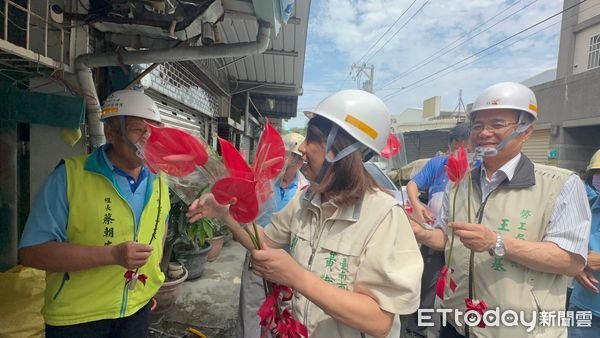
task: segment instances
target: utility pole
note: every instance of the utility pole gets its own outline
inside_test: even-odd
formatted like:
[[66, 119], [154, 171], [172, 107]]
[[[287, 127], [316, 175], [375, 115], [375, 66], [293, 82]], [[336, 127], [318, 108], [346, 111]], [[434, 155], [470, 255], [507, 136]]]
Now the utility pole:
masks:
[[[374, 65], [368, 66], [364, 63], [360, 65], [353, 64], [351, 70], [351, 74], [354, 74], [354, 71], [357, 70], [355, 75], [353, 75], [352, 79], [357, 81], [357, 87], [366, 91], [373, 93], [374, 89], [373, 87], [374, 81]], [[363, 75], [367, 76], [367, 80], [361, 83], [362, 77]]]
[[453, 115], [456, 116], [460, 117], [465, 115], [466, 113], [466, 108], [462, 99], [462, 89], [459, 89], [459, 98], [457, 106], [454, 109]]

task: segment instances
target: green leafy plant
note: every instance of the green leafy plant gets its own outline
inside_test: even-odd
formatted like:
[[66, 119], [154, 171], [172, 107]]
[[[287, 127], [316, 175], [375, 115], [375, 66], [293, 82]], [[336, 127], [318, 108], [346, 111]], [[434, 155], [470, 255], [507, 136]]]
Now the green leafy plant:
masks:
[[[203, 218], [193, 223], [186, 223], [184, 228], [182, 229], [182, 233], [185, 233], [188, 241], [195, 245], [198, 243], [202, 247], [206, 246], [206, 241], [208, 241], [214, 237], [216, 228], [215, 220], [210, 218]], [[198, 194], [200, 196], [209, 190], [210, 185], [206, 184], [208, 185], [203, 186]]]

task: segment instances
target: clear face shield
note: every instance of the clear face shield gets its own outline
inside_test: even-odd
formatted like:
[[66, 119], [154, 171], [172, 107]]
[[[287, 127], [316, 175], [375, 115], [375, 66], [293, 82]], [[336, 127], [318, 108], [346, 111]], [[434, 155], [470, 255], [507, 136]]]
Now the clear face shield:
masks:
[[[525, 112], [517, 111], [518, 116], [517, 127], [512, 133], [503, 139], [500, 143], [493, 147], [485, 146], [478, 146], [474, 148], [474, 152], [475, 152], [473, 160], [474, 161], [480, 160], [486, 157], [490, 157], [497, 156], [500, 151], [505, 148], [508, 143], [520, 134], [526, 131], [534, 122], [528, 120]], [[480, 130], [475, 130], [477, 125], [472, 125], [472, 132], [480, 132], [489, 127], [487, 126], [482, 126], [485, 128]], [[495, 127], [491, 127], [493, 131]]]
[[[326, 173], [331, 165], [336, 162], [341, 160], [355, 151], [365, 148], [361, 143], [357, 141], [343, 149], [331, 158], [330, 153], [332, 150], [333, 144], [337, 135], [339, 128], [336, 124], [333, 124], [328, 134], [326, 143], [325, 148], [325, 157], [319, 173], [313, 183], [321, 183]], [[306, 168], [306, 164], [304, 164], [302, 169]]]

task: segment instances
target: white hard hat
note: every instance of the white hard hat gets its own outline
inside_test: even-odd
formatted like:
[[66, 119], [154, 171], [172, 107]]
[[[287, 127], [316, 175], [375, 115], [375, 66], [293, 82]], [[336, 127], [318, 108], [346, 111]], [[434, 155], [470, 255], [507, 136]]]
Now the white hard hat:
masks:
[[586, 171], [589, 171], [595, 169], [600, 169], [600, 150], [597, 150], [595, 154], [593, 155], [587, 168]]
[[283, 135], [282, 137], [286, 150], [297, 155], [302, 156], [302, 154], [299, 150], [299, 146], [304, 142], [305, 137], [302, 135], [298, 133], [292, 133], [294, 132]]
[[118, 116], [130, 116], [142, 118], [161, 123], [161, 115], [155, 102], [148, 96], [141, 92], [133, 90], [120, 90], [113, 93], [105, 100], [101, 115], [100, 120], [104, 120], [111, 117]]
[[391, 123], [390, 114], [384, 102], [376, 96], [368, 92], [360, 90], [342, 90], [328, 97], [321, 101], [314, 111], [307, 114], [308, 118], [312, 114], [321, 116], [329, 120], [337, 125], [344, 130], [358, 141], [378, 154], [383, 150], [390, 132], [390, 127]]
[[478, 96], [474, 103], [470, 114], [481, 111], [495, 109], [511, 109], [525, 112], [532, 116], [536, 121], [538, 113], [537, 101], [534, 92], [529, 88], [519, 83], [509, 82], [503, 82], [491, 86], [485, 89], [482, 94]]

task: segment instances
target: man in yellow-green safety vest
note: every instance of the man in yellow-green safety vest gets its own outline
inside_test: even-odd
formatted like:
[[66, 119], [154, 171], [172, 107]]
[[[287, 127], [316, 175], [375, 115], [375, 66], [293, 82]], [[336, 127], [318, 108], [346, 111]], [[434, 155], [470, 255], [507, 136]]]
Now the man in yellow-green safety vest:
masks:
[[60, 162], [38, 193], [21, 239], [19, 253], [21, 264], [47, 271], [45, 302], [43, 313], [46, 324], [46, 337], [146, 337], [149, 321], [150, 301], [165, 279], [159, 267], [169, 210], [169, 197], [167, 180], [150, 172], [136, 152], [136, 144], [142, 139], [148, 127], [146, 123], [161, 123], [159, 110], [152, 99], [140, 92], [123, 89], [110, 95], [105, 102], [101, 116], [107, 143], [88, 155], [66, 159]]

